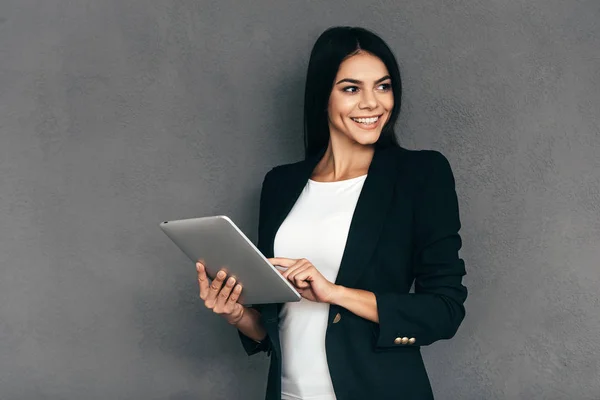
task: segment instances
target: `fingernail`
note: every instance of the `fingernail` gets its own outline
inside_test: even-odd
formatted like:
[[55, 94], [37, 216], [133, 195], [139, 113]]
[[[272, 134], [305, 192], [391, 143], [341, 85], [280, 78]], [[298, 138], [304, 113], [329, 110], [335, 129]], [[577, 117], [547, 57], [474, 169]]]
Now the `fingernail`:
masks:
[[235, 278], [229, 278], [227, 282], [228, 287], [229, 286], [232, 286], [233, 285], [235, 280], [233, 279]]
[[218, 278], [224, 278], [225, 274], [223, 271], [219, 271], [217, 275]]

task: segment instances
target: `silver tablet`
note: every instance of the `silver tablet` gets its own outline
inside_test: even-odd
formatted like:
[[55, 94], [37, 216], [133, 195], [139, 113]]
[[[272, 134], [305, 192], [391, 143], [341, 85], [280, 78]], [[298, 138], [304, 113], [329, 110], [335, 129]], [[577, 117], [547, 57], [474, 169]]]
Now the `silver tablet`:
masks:
[[244, 305], [300, 301], [301, 296], [289, 281], [283, 277], [228, 216], [210, 216], [206, 217], [162, 222], [158, 225], [170, 239], [195, 263], [199, 260], [205, 265], [208, 276], [213, 280], [218, 271], [222, 268], [239, 283], [244, 287], [238, 302]]

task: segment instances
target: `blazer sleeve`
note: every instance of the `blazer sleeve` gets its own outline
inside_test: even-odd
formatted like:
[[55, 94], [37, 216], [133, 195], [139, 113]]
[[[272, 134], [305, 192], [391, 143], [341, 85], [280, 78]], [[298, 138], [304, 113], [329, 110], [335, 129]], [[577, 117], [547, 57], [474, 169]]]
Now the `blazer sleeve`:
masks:
[[[259, 207], [258, 236], [258, 242], [257, 246], [260, 251], [264, 253], [265, 251], [265, 237], [264, 230], [266, 214], [270, 207], [272, 200], [272, 194], [270, 197], [269, 193], [273, 193], [271, 190], [273, 178], [272, 177], [272, 170], [266, 174], [262, 184]], [[245, 335], [239, 330], [237, 331], [244, 349], [249, 356], [261, 352], [266, 352], [269, 356], [271, 353], [271, 342], [268, 335], [260, 342], [254, 340]], [[262, 304], [249, 306], [261, 312]]]
[[[440, 339], [449, 339], [454, 336], [465, 315], [464, 303], [467, 296], [467, 289], [462, 284], [462, 278], [466, 273], [464, 263], [458, 254], [462, 244], [459, 234], [460, 224], [458, 204], [453, 173], [447, 159], [441, 153], [434, 151], [422, 151], [424, 165], [420, 166], [425, 172], [417, 183], [413, 224], [414, 230], [413, 271], [415, 279], [415, 293], [375, 293], [379, 318], [379, 327], [376, 348], [381, 350], [399, 347], [428, 345]], [[415, 338], [407, 344], [398, 343], [396, 338]]]
[[[245, 335], [238, 329], [238, 334], [240, 338], [242, 345], [248, 356], [250, 356], [262, 352], [267, 352], [268, 355], [270, 355], [272, 349], [270, 340], [268, 335], [261, 341], [256, 341]], [[252, 305], [251, 308], [257, 309], [260, 313], [260, 305]]]

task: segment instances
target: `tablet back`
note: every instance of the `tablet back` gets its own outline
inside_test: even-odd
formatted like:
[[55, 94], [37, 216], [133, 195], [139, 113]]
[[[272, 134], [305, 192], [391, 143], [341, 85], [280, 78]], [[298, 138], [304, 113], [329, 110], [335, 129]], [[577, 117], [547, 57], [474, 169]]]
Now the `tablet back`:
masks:
[[238, 227], [226, 216], [212, 216], [206, 217], [162, 222], [159, 226], [162, 230], [194, 263], [199, 260], [205, 265], [208, 276], [213, 279], [221, 267], [227, 272], [228, 276], [233, 276], [243, 287], [242, 293], [238, 302], [245, 305], [299, 301], [302, 297], [293, 287], [262, 254]]

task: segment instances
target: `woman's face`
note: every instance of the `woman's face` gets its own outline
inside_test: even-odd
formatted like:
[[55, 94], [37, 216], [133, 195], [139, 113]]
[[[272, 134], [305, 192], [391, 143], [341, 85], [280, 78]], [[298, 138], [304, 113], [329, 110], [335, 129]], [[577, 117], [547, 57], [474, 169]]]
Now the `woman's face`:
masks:
[[364, 145], [374, 144], [378, 139], [385, 124], [389, 117], [394, 104], [394, 100], [389, 73], [384, 63], [377, 57], [365, 52], [361, 52], [343, 61], [337, 73], [329, 100], [328, 109], [329, 129], [333, 140], [346, 140]]

